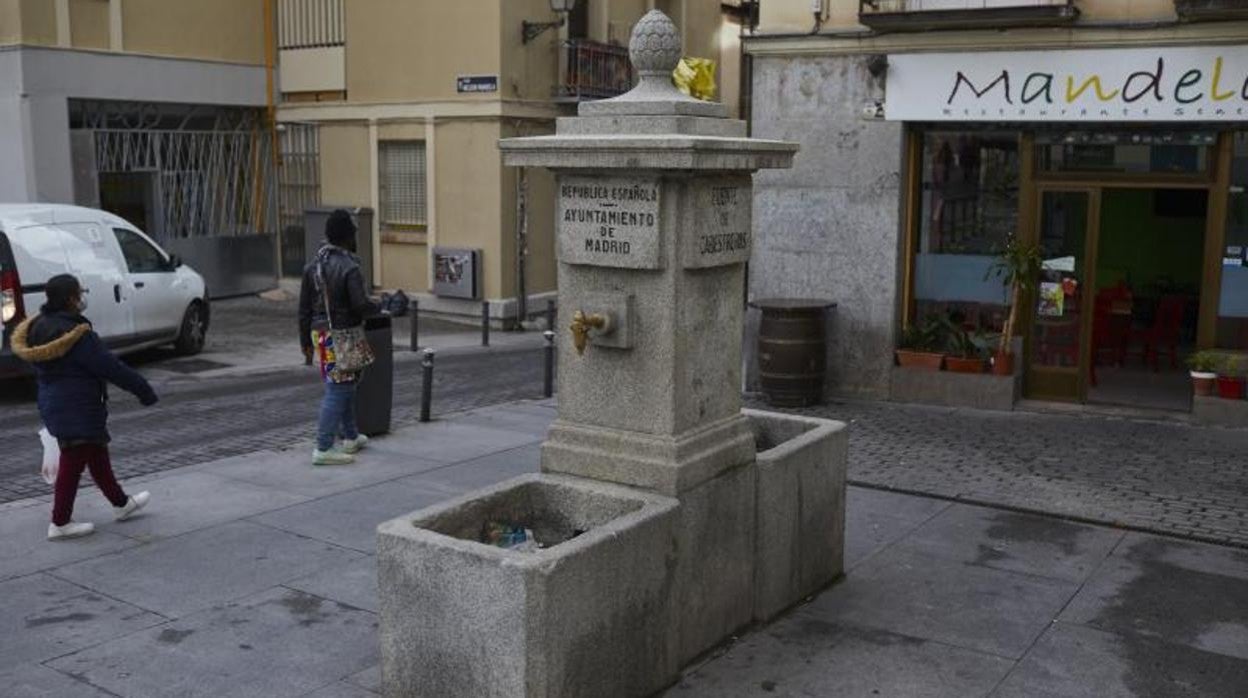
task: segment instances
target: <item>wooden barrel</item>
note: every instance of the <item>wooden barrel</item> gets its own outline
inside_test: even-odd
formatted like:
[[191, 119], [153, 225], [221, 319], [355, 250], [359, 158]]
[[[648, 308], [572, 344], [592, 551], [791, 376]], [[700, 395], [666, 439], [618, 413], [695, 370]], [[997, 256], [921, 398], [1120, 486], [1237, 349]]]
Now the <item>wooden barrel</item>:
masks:
[[826, 300], [777, 298], [753, 301], [750, 306], [760, 308], [761, 314], [758, 342], [758, 356], [762, 391], [768, 404], [781, 407], [801, 407], [821, 403], [823, 396], [823, 388], [826, 372], [826, 310], [836, 305]]

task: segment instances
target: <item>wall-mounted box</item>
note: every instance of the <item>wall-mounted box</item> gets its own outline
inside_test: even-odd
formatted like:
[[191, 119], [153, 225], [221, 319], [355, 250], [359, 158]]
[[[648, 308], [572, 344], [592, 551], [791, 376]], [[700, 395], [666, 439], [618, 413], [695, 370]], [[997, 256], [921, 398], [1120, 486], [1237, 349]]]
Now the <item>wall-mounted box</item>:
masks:
[[471, 299], [479, 299], [481, 295], [481, 250], [435, 246], [433, 250], [434, 265], [433, 293], [438, 296]]

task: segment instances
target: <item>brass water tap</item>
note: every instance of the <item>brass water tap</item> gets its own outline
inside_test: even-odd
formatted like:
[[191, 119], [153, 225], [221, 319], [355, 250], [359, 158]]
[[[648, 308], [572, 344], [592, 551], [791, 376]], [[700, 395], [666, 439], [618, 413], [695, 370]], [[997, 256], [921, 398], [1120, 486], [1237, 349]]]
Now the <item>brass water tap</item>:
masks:
[[590, 329], [605, 330], [608, 324], [608, 319], [606, 315], [595, 313], [586, 314], [583, 310], [577, 310], [569, 327], [573, 336], [573, 342], [578, 354], [583, 355], [584, 350], [588, 343]]

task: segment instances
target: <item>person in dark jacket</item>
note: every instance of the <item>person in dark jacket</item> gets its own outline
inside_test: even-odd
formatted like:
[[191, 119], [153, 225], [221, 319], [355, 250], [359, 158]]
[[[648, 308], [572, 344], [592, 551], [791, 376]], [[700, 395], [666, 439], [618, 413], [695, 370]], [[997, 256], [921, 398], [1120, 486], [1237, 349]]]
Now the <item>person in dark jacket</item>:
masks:
[[[334, 350], [329, 328], [344, 329], [362, 326], [365, 316], [376, 313], [377, 307], [368, 297], [358, 258], [355, 254], [357, 229], [348, 211], [337, 208], [328, 218], [325, 231], [326, 242], [304, 270], [299, 303], [299, 329], [301, 345], [305, 358], [310, 362], [314, 355], [317, 359], [325, 389], [319, 415], [317, 444], [313, 454], [313, 465], [348, 464], [354, 462], [354, 455], [367, 443], [367, 437], [359, 433], [355, 417], [355, 402], [358, 373], [335, 368]], [[340, 447], [334, 447], [339, 436], [343, 439]]]
[[107, 382], [112, 383], [136, 396], [145, 407], [157, 403], [157, 395], [143, 377], [119, 361], [104, 345], [82, 313], [87, 308], [79, 281], [73, 275], [64, 274], [51, 277], [46, 286], [46, 301], [39, 314], [20, 323], [10, 339], [14, 353], [35, 367], [38, 385], [38, 408], [45, 427], [58, 441], [61, 453], [54, 489], [54, 504], [47, 538], [55, 540], [84, 536], [94, 532], [94, 524], [72, 522], [72, 512], [83, 469], [88, 469], [97, 486], [113, 506], [116, 520], [122, 521], [131, 517], [148, 502], [150, 495], [145, 491], [128, 497], [113, 475], [107, 443], [111, 440], [107, 429]]

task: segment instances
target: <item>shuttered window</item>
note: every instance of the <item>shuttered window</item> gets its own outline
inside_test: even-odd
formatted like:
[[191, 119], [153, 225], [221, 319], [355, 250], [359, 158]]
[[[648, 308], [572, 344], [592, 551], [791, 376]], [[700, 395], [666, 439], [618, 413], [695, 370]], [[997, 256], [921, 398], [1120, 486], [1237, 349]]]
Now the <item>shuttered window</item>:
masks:
[[280, 0], [278, 7], [278, 48], [283, 49], [292, 49], [342, 46], [345, 42], [345, 21], [344, 0]]
[[427, 222], [426, 155], [424, 141], [380, 141], [379, 146], [379, 220], [382, 226], [411, 228], [425, 226]]

